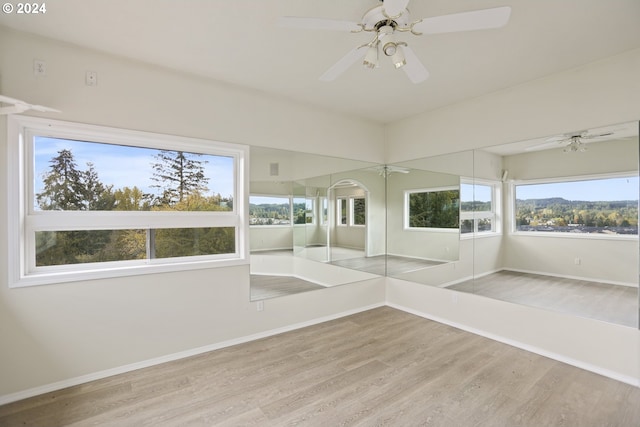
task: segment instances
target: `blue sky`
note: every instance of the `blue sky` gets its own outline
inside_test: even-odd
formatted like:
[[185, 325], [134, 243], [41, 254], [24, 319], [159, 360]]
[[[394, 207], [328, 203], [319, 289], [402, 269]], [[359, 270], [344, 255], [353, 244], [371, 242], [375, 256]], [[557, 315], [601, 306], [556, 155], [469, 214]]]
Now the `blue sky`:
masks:
[[[92, 143], [44, 137], [37, 137], [35, 143], [35, 193], [41, 192], [43, 185], [42, 180], [43, 174], [49, 170], [51, 159], [57, 156], [59, 151], [63, 149], [71, 150], [79, 170], [87, 170], [87, 162], [92, 162], [98, 174], [100, 181], [107, 185], [113, 185], [114, 190], [126, 186], [131, 187], [136, 186], [145, 192], [156, 194], [156, 189], [149, 187], [157, 183], [151, 179], [153, 172], [151, 164], [156, 162], [154, 156], [159, 150], [110, 144]], [[203, 155], [197, 160], [205, 160], [209, 162], [204, 165], [205, 175], [209, 178], [208, 187], [211, 194], [219, 193], [224, 197], [233, 195], [233, 158], [207, 155]]]
[[608, 201], [631, 200], [638, 200], [639, 185], [639, 181], [638, 177], [626, 177], [624, 178], [612, 178], [596, 180], [578, 181], [547, 184], [537, 184], [521, 185], [517, 187], [516, 196], [519, 199], [535, 199], [553, 197], [561, 197], [567, 200], [578, 201]]
[[[555, 183], [537, 184], [517, 185], [516, 195], [517, 199], [537, 199], [555, 197], [560, 197], [572, 201], [609, 201], [632, 200], [637, 201], [639, 197], [639, 178], [635, 177], [613, 178]], [[472, 184], [461, 184], [461, 201], [470, 201], [474, 200], [483, 201], [491, 201], [491, 190], [489, 186], [481, 185], [475, 185], [475, 195]]]

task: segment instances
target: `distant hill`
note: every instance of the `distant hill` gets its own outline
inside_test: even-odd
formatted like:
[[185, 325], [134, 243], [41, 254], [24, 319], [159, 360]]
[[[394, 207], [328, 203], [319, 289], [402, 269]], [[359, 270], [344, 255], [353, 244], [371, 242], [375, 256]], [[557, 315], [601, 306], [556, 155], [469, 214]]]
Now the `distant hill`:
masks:
[[559, 197], [553, 197], [549, 198], [527, 199], [516, 199], [516, 205], [534, 205], [537, 207], [542, 208], [560, 205], [575, 207], [582, 206], [589, 207], [602, 206], [600, 207], [616, 208], [620, 207], [637, 206], [639, 200], [599, 201], [569, 200]]

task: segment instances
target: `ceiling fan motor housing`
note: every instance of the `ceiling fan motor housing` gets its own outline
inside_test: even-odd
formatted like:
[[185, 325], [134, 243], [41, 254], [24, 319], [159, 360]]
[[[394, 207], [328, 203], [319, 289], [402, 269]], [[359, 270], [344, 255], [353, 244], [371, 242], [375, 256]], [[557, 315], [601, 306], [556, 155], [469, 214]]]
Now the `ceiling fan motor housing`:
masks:
[[411, 24], [408, 10], [406, 8], [399, 16], [391, 18], [386, 15], [384, 11], [384, 7], [381, 5], [373, 8], [365, 13], [362, 19], [362, 23], [367, 30], [372, 30], [376, 31], [385, 26], [390, 26], [394, 29], [398, 27], [402, 28], [407, 27]]

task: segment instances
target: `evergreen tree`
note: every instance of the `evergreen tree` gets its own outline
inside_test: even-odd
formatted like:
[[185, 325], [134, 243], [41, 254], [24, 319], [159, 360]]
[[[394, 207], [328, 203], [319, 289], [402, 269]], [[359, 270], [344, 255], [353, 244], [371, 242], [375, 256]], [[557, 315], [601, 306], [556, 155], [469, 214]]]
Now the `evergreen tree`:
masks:
[[154, 171], [152, 179], [159, 184], [151, 186], [162, 190], [162, 194], [156, 199], [156, 204], [165, 205], [173, 205], [184, 200], [188, 196], [195, 193], [204, 193], [209, 190], [206, 186], [208, 182], [208, 178], [204, 175], [204, 165], [208, 162], [196, 159], [201, 154], [187, 153], [180, 151], [172, 151], [162, 150], [160, 153], [154, 156], [157, 162], [152, 164]]
[[71, 150], [64, 149], [59, 151], [57, 156], [50, 160], [50, 169], [45, 175], [43, 180], [44, 184], [44, 190], [36, 195], [36, 199], [40, 208], [44, 210], [83, 210], [85, 207], [85, 198], [84, 173], [78, 169]]
[[[99, 179], [97, 172], [91, 163], [87, 164], [88, 169], [84, 171], [79, 170], [70, 149], [62, 149], [50, 162], [49, 171], [45, 173], [43, 180], [44, 184], [43, 191], [35, 195], [40, 208], [44, 210], [111, 210], [116, 202], [110, 186], [105, 186]], [[76, 231], [60, 231], [40, 232], [36, 233], [36, 241], [37, 249], [36, 261], [37, 265], [47, 265], [70, 264], [85, 262], [93, 262], [95, 257], [111, 239], [112, 230], [78, 230]]]
[[89, 162], [87, 164], [87, 169], [83, 174], [85, 206], [86, 210], [113, 210], [116, 202], [114, 194], [112, 190], [113, 186], [105, 186], [99, 179], [97, 172], [94, 167], [93, 163]]

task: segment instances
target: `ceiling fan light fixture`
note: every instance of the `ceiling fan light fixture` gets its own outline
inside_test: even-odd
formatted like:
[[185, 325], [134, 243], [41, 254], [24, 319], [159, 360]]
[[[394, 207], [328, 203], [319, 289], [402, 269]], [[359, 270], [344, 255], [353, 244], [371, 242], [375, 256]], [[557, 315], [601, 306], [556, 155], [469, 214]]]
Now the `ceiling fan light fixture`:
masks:
[[393, 64], [396, 69], [400, 68], [406, 65], [406, 60], [404, 55], [401, 49], [397, 48], [391, 59]]
[[398, 50], [397, 48], [397, 44], [392, 41], [388, 41], [390, 42], [385, 43], [383, 47], [383, 51], [386, 56], [391, 56], [395, 55]]
[[587, 149], [585, 144], [581, 141], [579, 137], [572, 137], [571, 140], [570, 144], [567, 145], [563, 150], [564, 153], [577, 152], [585, 152]]
[[377, 44], [369, 47], [365, 56], [363, 63], [364, 67], [367, 68], [372, 69], [378, 67], [378, 49]]

